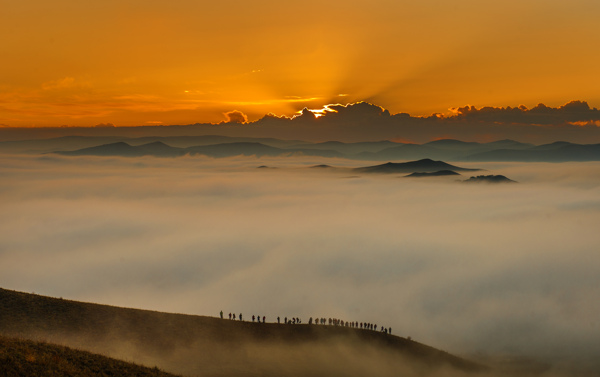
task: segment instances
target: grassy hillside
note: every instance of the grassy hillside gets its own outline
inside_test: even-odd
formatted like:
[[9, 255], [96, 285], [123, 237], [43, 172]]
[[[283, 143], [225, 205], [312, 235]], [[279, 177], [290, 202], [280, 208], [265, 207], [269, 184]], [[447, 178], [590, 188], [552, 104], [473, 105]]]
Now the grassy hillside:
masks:
[[35, 376], [58, 377], [97, 377], [111, 376], [160, 377], [173, 377], [174, 375], [161, 371], [157, 368], [149, 368], [87, 352], [51, 344], [13, 338], [0, 337], [0, 375], [4, 377], [26, 377]]
[[86, 350], [149, 366], [156, 366], [169, 372], [188, 375], [235, 376], [368, 376], [418, 375], [451, 371], [459, 374], [486, 370], [479, 365], [407, 339], [378, 332], [343, 327], [301, 324], [293, 325], [231, 321], [208, 317], [174, 314], [123, 308], [58, 299], [0, 289], [0, 335], [45, 341]]

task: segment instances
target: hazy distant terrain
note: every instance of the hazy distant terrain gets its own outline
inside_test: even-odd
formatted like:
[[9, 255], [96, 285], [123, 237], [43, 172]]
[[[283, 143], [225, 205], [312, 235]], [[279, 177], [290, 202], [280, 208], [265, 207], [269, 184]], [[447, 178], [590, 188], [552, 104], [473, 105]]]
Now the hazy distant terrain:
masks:
[[[597, 376], [600, 333], [596, 319], [600, 306], [596, 227], [600, 220], [600, 167], [597, 162], [540, 163], [451, 161], [455, 167], [484, 170], [473, 175], [504, 175], [520, 184], [498, 185], [459, 184], [455, 176], [419, 179], [398, 179], [408, 174], [364, 174], [351, 169], [383, 164], [336, 157], [310, 156], [234, 156], [218, 158], [197, 155], [172, 157], [69, 156], [36, 153], [0, 154], [0, 287], [89, 302], [175, 313], [215, 316], [220, 311], [266, 316], [268, 323], [282, 317], [330, 317], [375, 323], [393, 328], [393, 334], [469, 359], [524, 366], [553, 375]], [[245, 357], [258, 359], [268, 353], [253, 347]], [[333, 168], [310, 168], [322, 164]], [[469, 179], [468, 171], [460, 179]]]
[[334, 141], [318, 143], [294, 140], [284, 140], [269, 138], [232, 137], [208, 135], [185, 137], [140, 137], [136, 138], [112, 137], [71, 136], [58, 138], [0, 142], [0, 153], [56, 153], [74, 156], [88, 155], [93, 156], [115, 156], [134, 157], [138, 156], [175, 157], [186, 155], [202, 155], [211, 157], [252, 156], [309, 156], [332, 157], [374, 161], [415, 160], [427, 158], [454, 161], [505, 161], [538, 162], [600, 161], [600, 144], [577, 144], [566, 142], [558, 142], [542, 145], [536, 145], [507, 140], [484, 143], [466, 142], [448, 139], [434, 141], [422, 144], [410, 144], [387, 141], [345, 143]]

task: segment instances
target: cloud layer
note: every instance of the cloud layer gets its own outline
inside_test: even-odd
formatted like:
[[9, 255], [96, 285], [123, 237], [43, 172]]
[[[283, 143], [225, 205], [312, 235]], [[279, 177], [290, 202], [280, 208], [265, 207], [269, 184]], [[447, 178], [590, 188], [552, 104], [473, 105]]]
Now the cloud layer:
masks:
[[[108, 304], [216, 316], [220, 310], [268, 317], [330, 317], [369, 322], [392, 327], [394, 332], [454, 353], [466, 355], [519, 355], [553, 362], [591, 364], [598, 353], [600, 297], [598, 292], [600, 264], [597, 254], [600, 244], [595, 236], [600, 217], [598, 164], [487, 164], [477, 166], [522, 182], [505, 186], [466, 186], [450, 180], [406, 180], [393, 177], [350, 177], [347, 173], [332, 174], [303, 167], [319, 162], [345, 166], [353, 163], [339, 160], [213, 159], [194, 158], [164, 159], [144, 158], [128, 159], [1, 156], [0, 277], [1, 287]], [[275, 166], [279, 169], [256, 169], [258, 165]]]
[[[270, 113], [255, 121], [248, 122], [249, 116], [238, 110], [223, 112], [227, 121], [216, 124], [196, 124], [180, 126], [108, 127], [84, 128], [45, 128], [41, 129], [13, 128], [0, 128], [0, 141], [45, 138], [77, 134], [91, 136], [169, 136], [220, 135], [242, 137], [263, 137], [315, 141], [333, 140], [347, 142], [393, 140], [421, 143], [442, 138], [449, 138], [471, 141], [485, 142], [508, 139], [537, 144], [551, 143], [557, 141], [566, 141], [585, 144], [600, 143], [600, 111], [583, 101], [572, 101], [558, 107], [550, 107], [540, 104], [530, 109], [524, 106], [512, 107], [482, 107], [468, 106], [453, 108], [449, 114], [435, 114], [425, 117], [416, 117], [406, 113], [391, 114], [389, 110], [377, 105], [365, 102], [350, 103], [345, 105], [333, 104], [318, 108], [304, 108], [294, 116], [277, 115]], [[162, 123], [155, 120], [147, 124]], [[238, 127], [243, 122], [246, 127]]]

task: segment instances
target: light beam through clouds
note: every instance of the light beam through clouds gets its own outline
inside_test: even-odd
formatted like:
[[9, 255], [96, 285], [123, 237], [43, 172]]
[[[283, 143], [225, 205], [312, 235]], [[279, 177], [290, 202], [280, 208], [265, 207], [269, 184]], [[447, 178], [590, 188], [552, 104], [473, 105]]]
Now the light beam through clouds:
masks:
[[[464, 0], [449, 2], [426, 0], [418, 2], [378, 0], [367, 3], [355, 0], [286, 2], [229, 0], [208, 5], [190, 0], [167, 3], [136, 0], [93, 4], [69, 0], [55, 0], [51, 5], [45, 0], [5, 3], [0, 17], [0, 34], [9, 36], [0, 47], [0, 56], [11, 57], [0, 62], [0, 122], [14, 127], [49, 126], [91, 126], [102, 122], [134, 127], [155, 119], [167, 124], [219, 122], [231, 102], [248, 104], [240, 109], [253, 121], [270, 112], [290, 116], [305, 107], [315, 108], [339, 101], [338, 94], [346, 94], [346, 103], [364, 100], [376, 102], [394, 113], [406, 112], [423, 117], [458, 105], [503, 106], [514, 103], [531, 107], [540, 102], [554, 107], [576, 98], [600, 103], [596, 88], [600, 83], [596, 65], [598, 54], [592, 47], [600, 42], [594, 23], [600, 14], [600, 5], [592, 0], [553, 1], [509, 0], [498, 3]], [[292, 95], [308, 101], [285, 101]]]

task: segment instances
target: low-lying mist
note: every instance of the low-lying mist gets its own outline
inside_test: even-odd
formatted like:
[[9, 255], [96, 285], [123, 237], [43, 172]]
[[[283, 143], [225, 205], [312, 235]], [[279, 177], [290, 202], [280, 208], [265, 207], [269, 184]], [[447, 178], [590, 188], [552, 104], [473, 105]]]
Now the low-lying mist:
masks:
[[[555, 370], [574, 368], [600, 371], [596, 357], [600, 352], [600, 268], [598, 226], [600, 222], [600, 163], [522, 164], [459, 164], [487, 169], [486, 174], [502, 174], [521, 183], [501, 185], [458, 183], [455, 178], [414, 179], [307, 168], [315, 164], [355, 167], [358, 162], [332, 159], [178, 158], [69, 158], [54, 156], [0, 156], [0, 287], [84, 301], [171, 312], [217, 316], [218, 312], [266, 316], [267, 322], [286, 317], [331, 317], [392, 327], [392, 334], [405, 336], [458, 355], [484, 359], [519, 356], [555, 365]], [[263, 164], [273, 169], [256, 169]]]

